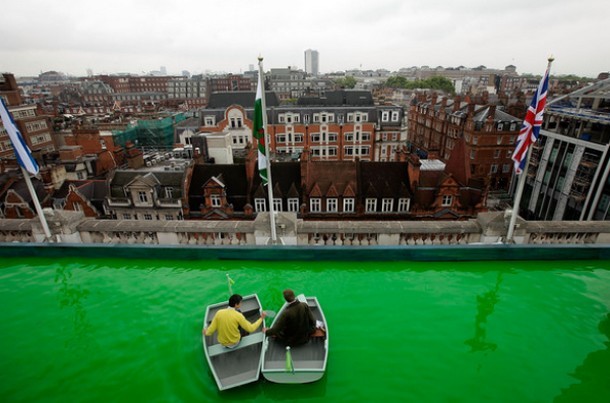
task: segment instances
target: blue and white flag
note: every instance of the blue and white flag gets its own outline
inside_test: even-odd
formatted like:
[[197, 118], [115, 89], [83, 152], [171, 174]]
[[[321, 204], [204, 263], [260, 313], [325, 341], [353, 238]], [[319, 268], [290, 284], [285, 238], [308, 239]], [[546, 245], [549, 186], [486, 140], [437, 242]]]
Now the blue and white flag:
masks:
[[8, 109], [3, 99], [0, 99], [0, 118], [9, 136], [19, 164], [31, 174], [35, 175], [40, 171], [37, 163], [33, 157], [23, 137], [16, 126], [14, 121], [8, 110]]

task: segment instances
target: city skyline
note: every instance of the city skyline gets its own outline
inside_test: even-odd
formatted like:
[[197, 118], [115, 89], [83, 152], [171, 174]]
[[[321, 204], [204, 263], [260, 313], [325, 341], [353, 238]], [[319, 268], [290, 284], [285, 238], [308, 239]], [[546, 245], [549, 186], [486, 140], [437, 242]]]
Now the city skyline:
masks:
[[[303, 51], [315, 48], [321, 56], [320, 73], [357, 69], [368, 70], [385, 69], [393, 71], [412, 66], [475, 67], [480, 65], [501, 69], [508, 65], [516, 65], [518, 73], [543, 74], [549, 55], [555, 56], [552, 75], [572, 74], [591, 77], [610, 70], [610, 46], [610, 32], [602, 28], [610, 11], [610, 4], [600, 0], [588, 0], [578, 3], [567, 0], [531, 2], [516, 0], [508, 4], [489, 3], [483, 0], [469, 0], [445, 4], [420, 0], [340, 1], [330, 3], [313, 0], [304, 7], [288, 6], [276, 0], [256, 2], [229, 0], [220, 4], [204, 3], [186, 0], [173, 7], [164, 1], [111, 0], [93, 8], [89, 2], [65, 1], [61, 5], [33, 0], [6, 3], [0, 18], [0, 34], [5, 40], [0, 43], [0, 71], [13, 73], [17, 76], [31, 76], [46, 71], [57, 71], [76, 76], [85, 76], [89, 68], [96, 74], [128, 73], [141, 74], [166, 66], [169, 74], [180, 74], [184, 69], [191, 72], [220, 71], [238, 73], [244, 71], [262, 54], [265, 69], [293, 66], [303, 69]], [[590, 30], [596, 37], [585, 37]]]

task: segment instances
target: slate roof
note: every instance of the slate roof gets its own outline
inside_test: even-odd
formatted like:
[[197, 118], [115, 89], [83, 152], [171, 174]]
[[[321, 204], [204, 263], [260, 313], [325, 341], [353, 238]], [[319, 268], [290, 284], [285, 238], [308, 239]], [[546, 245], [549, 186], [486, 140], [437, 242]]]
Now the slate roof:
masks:
[[[34, 209], [34, 205], [32, 197], [23, 178], [20, 178], [15, 182], [10, 185], [7, 190], [12, 190], [16, 192], [23, 200], [29, 204], [32, 209]], [[46, 192], [44, 183], [34, 177], [30, 179], [31, 181], [38, 199], [41, 205], [44, 205], [45, 200], [48, 198], [48, 194]], [[2, 202], [3, 204], [6, 196], [6, 191], [2, 196]]]
[[128, 171], [116, 171], [111, 179], [110, 186], [110, 197], [125, 198], [123, 188], [134, 180], [138, 176], [144, 178], [150, 175], [157, 179], [151, 181], [151, 177], [143, 180], [147, 181], [153, 187], [157, 180], [162, 187], [174, 187], [173, 198], [176, 199], [182, 198], [182, 185], [184, 177], [184, 171], [157, 171], [151, 172], [130, 170]]
[[[503, 111], [498, 107], [495, 107], [495, 113], [493, 119], [497, 122], [521, 122], [521, 120]], [[473, 119], [475, 121], [486, 121], [487, 118], [490, 112], [490, 106], [484, 107], [479, 107], [475, 112]]]
[[357, 185], [358, 181], [357, 172], [357, 164], [351, 161], [319, 161], [307, 164], [305, 176], [302, 180], [306, 185], [306, 189], [302, 191], [309, 196], [316, 185], [318, 187], [322, 196], [327, 195], [332, 185], [339, 195], [343, 195], [347, 187], [350, 186], [354, 192], [357, 192]]
[[57, 200], [64, 200], [68, 194], [70, 185], [73, 185], [79, 193], [83, 195], [99, 212], [103, 212], [104, 201], [108, 193], [108, 188], [105, 180], [80, 180], [72, 181], [66, 180], [59, 189], [52, 194], [52, 199]]
[[202, 188], [208, 180], [214, 177], [218, 178], [222, 175], [222, 180], [225, 185], [225, 189], [227, 194], [227, 202], [233, 205], [234, 211], [243, 211], [245, 205], [250, 202], [248, 196], [248, 183], [244, 164], [203, 164], [194, 166], [189, 189], [188, 200], [191, 211], [197, 211], [204, 202]]
[[[239, 105], [245, 108], [253, 108], [256, 96], [256, 92], [246, 91], [237, 91], [233, 92], [217, 92], [210, 95], [207, 108], [211, 109], [218, 108], [226, 108], [234, 104]], [[275, 92], [266, 92], [265, 94], [266, 108], [279, 106], [279, 101]]]
[[374, 104], [372, 95], [370, 91], [352, 90], [342, 90], [338, 91], [327, 91], [324, 96], [316, 97], [300, 97], [297, 102], [298, 105], [307, 106], [373, 106]]
[[412, 197], [412, 192], [408, 172], [408, 162], [380, 162], [360, 161], [360, 168], [361, 184], [364, 197], [393, 198], [399, 198]]

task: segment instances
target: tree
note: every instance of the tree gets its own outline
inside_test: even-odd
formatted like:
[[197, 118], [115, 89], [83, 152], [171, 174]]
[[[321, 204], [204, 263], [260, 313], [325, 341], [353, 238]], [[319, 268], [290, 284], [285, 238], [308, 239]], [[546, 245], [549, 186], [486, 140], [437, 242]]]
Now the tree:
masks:
[[349, 89], [353, 89], [358, 81], [353, 77], [351, 76], [347, 76], [341, 79], [338, 79], [335, 81], [338, 86], [342, 88]]
[[386, 81], [385, 86], [392, 88], [415, 89], [421, 88], [424, 89], [435, 89], [443, 91], [449, 94], [455, 94], [455, 89], [453, 83], [448, 78], [440, 76], [436, 76], [423, 80], [418, 80], [410, 81], [401, 76], [392, 76]]

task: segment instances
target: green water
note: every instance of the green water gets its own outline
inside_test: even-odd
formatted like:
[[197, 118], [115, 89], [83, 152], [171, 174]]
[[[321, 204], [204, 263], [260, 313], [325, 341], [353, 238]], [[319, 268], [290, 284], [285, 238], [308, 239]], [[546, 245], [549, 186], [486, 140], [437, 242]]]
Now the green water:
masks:
[[[386, 399], [419, 402], [609, 402], [610, 396], [610, 261], [464, 262], [362, 262], [161, 261], [98, 259], [8, 259], [0, 261], [0, 402], [184, 402], [229, 401], [382, 401]], [[278, 310], [282, 303], [281, 292], [286, 287], [318, 297], [329, 323], [330, 352], [327, 373], [321, 382], [308, 385], [276, 385], [265, 381], [219, 393], [202, 354], [201, 325], [206, 305], [227, 298], [226, 272], [235, 280], [234, 291], [244, 295], [257, 292], [265, 309]]]

